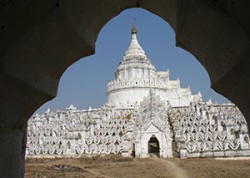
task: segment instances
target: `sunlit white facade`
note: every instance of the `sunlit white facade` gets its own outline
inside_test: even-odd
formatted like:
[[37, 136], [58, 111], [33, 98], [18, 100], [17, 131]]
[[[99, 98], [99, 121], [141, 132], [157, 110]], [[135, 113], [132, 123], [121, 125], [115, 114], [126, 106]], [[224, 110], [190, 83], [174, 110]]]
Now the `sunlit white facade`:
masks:
[[250, 150], [248, 130], [245, 118], [234, 104], [215, 104], [210, 101], [206, 102], [202, 101], [201, 93], [192, 96], [190, 88], [180, 88], [180, 80], [169, 80], [169, 72], [165, 71], [161, 72], [157, 71], [146, 55], [144, 51], [137, 41], [137, 32], [134, 26], [132, 30], [132, 41], [121, 62], [118, 66], [115, 73], [115, 79], [107, 83], [107, 102], [100, 108], [90, 108], [86, 110], [79, 110], [72, 105], [64, 111], [59, 111], [53, 112], [49, 110], [41, 115], [36, 114], [32, 116], [28, 123], [26, 157], [79, 157], [87, 155], [106, 154], [120, 154], [127, 157], [133, 156], [138, 157], [147, 157], [153, 154], [165, 158], [170, 158], [176, 156], [183, 158], [186, 157], [227, 157], [250, 156]]
[[131, 43], [129, 47], [125, 53], [122, 60], [118, 66], [115, 73], [115, 79], [109, 82], [108, 81], [106, 94], [107, 96], [107, 103], [121, 108], [129, 108], [138, 107], [140, 103], [144, 97], [149, 95], [149, 91], [153, 89], [157, 96], [158, 95], [163, 102], [167, 104], [169, 102], [171, 106], [189, 106], [194, 99], [201, 100], [201, 94], [193, 95], [192, 96], [190, 88], [180, 88], [180, 80], [169, 80], [169, 71], [157, 71], [155, 67], [147, 57], [145, 52], [138, 42], [137, 37], [137, 32], [134, 26], [132, 32], [132, 38]]

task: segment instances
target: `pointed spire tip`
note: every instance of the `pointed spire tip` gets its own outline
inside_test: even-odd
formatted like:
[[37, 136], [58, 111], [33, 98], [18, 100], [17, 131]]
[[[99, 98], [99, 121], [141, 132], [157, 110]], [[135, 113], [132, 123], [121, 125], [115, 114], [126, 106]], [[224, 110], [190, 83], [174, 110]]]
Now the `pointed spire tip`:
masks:
[[133, 18], [133, 26], [131, 32], [131, 34], [137, 34], [137, 30], [135, 24], [135, 18]]

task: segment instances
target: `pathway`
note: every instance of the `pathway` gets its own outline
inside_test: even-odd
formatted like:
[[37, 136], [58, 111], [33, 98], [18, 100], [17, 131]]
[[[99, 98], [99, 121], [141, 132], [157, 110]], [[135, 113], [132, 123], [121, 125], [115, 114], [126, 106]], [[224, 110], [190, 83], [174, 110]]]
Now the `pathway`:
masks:
[[185, 171], [175, 163], [170, 160], [172, 159], [165, 159], [154, 157], [151, 158], [151, 159], [156, 162], [163, 165], [169, 170], [173, 171], [175, 178], [187, 178], [189, 177]]

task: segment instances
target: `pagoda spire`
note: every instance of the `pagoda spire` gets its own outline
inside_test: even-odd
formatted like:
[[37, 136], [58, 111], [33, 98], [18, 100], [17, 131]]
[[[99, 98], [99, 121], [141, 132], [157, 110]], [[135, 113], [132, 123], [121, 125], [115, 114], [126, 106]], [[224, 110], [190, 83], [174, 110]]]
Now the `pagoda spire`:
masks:
[[129, 47], [125, 53], [125, 54], [128, 58], [128, 56], [133, 56], [138, 55], [145, 56], [145, 52], [141, 46], [140, 45], [137, 39], [137, 30], [135, 24], [135, 20], [134, 18], [133, 27], [132, 25], [131, 33], [132, 39]]

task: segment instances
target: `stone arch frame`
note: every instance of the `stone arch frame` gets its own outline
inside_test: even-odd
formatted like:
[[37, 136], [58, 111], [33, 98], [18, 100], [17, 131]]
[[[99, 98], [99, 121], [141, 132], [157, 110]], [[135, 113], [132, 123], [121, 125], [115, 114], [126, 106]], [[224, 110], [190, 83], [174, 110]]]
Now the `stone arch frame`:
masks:
[[[163, 133], [160, 131], [156, 132], [148, 133], [149, 132], [142, 133], [141, 137], [140, 146], [140, 151], [141, 151], [139, 155], [141, 156], [139, 157], [147, 157], [149, 156], [148, 143], [150, 139], [153, 135], [155, 136], [159, 143], [159, 156], [162, 157], [163, 155], [162, 150], [163, 152], [163, 139], [159, 138], [161, 137]], [[136, 147], [135, 149], [137, 149]]]
[[209, 1], [161, 0], [157, 1], [143, 0], [109, 0], [101, 1], [95, 0], [91, 1], [83, 0], [63, 1], [29, 2], [17, 1], [13, 4], [9, 0], [2, 3], [0, 8], [1, 30], [1, 41], [0, 45], [1, 63], [0, 75], [1, 107], [0, 132], [3, 142], [0, 147], [1, 164], [0, 173], [3, 177], [23, 177], [23, 159], [26, 141], [24, 131], [27, 120], [35, 110], [45, 102], [56, 96], [58, 82], [64, 70], [73, 63], [80, 58], [94, 53], [94, 44], [101, 29], [109, 20], [124, 10], [133, 7], [141, 7], [161, 17], [173, 27], [176, 33], [176, 44], [193, 54], [202, 64], [206, 69], [210, 77], [212, 88], [232, 100], [242, 111], [250, 124], [249, 98], [250, 82], [249, 60], [250, 56], [249, 44], [250, 24], [248, 24], [250, 1]]

